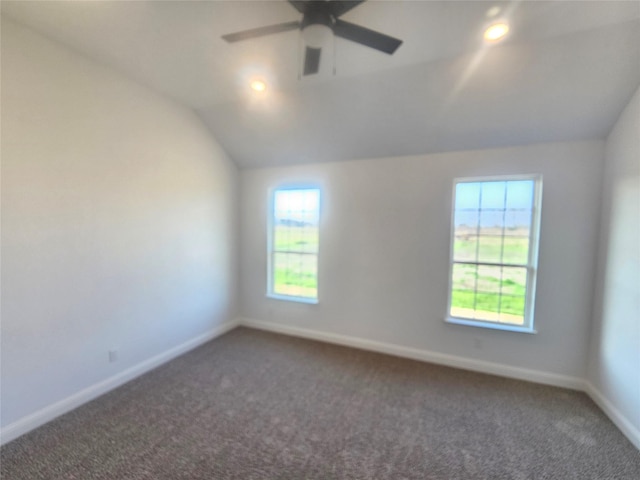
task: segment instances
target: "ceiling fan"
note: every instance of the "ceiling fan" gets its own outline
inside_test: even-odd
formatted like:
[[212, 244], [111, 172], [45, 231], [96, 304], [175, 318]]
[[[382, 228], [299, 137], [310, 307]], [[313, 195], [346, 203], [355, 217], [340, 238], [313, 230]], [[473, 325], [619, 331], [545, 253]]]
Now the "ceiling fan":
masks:
[[303, 15], [302, 21], [294, 21], [252, 29], [224, 35], [221, 37], [228, 42], [235, 42], [277, 33], [299, 29], [301, 30], [306, 47], [303, 75], [317, 74], [319, 68], [321, 49], [327, 38], [333, 35], [361, 44], [388, 54], [393, 54], [403, 41], [392, 37], [349, 22], [343, 21], [339, 17], [364, 2], [366, 0], [286, 0]]

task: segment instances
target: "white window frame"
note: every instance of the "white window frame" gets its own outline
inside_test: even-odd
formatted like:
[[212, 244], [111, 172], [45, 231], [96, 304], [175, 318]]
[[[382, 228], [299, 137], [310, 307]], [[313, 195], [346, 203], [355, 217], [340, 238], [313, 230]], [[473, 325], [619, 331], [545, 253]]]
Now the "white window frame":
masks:
[[[270, 189], [269, 196], [267, 230], [267, 288], [266, 297], [273, 299], [314, 305], [319, 303], [320, 290], [319, 273], [320, 245], [320, 225], [322, 198], [322, 190], [319, 185], [313, 184], [287, 184]], [[287, 295], [274, 292], [274, 269], [273, 260], [275, 252], [274, 248], [275, 226], [275, 197], [277, 192], [288, 190], [318, 190], [318, 216], [319, 220], [318, 229], [318, 250], [317, 254], [307, 253], [316, 256], [318, 265], [318, 269], [316, 281], [317, 285], [315, 298], [304, 297], [292, 295]]]
[[[452, 195], [451, 214], [449, 273], [447, 309], [445, 319], [447, 323], [492, 329], [533, 334], [538, 333], [534, 328], [534, 315], [536, 284], [537, 277], [541, 213], [542, 197], [542, 174], [529, 174], [525, 175], [501, 175], [481, 177], [454, 178]], [[451, 309], [454, 259], [455, 229], [456, 192], [458, 183], [472, 183], [517, 181], [520, 180], [534, 180], [533, 204], [529, 238], [529, 247], [527, 265], [527, 284], [525, 298], [524, 322], [522, 326], [518, 325], [450, 316]], [[505, 263], [475, 262], [459, 262], [460, 263], [495, 266], [509, 266]]]

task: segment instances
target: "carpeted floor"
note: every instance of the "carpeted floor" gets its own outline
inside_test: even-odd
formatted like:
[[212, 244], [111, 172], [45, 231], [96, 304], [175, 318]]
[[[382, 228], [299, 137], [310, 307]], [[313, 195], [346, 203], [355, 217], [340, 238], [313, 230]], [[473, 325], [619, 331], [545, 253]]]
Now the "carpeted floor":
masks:
[[392, 479], [562, 479], [640, 479], [640, 454], [584, 393], [532, 384], [241, 328], [237, 329], [2, 447], [0, 477], [7, 480], [30, 479], [173, 479]]

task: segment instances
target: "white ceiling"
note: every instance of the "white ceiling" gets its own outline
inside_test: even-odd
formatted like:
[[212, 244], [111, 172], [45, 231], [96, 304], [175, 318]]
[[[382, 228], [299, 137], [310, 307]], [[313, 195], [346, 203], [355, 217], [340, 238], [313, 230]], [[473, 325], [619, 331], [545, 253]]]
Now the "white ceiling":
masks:
[[[295, 31], [229, 45], [220, 38], [222, 34], [299, 19], [299, 13], [284, 1], [121, 1], [105, 2], [83, 1], [2, 1], [2, 14], [36, 30], [196, 109], [235, 162], [244, 167], [388, 156], [604, 137], [640, 82], [640, 1], [551, 2], [367, 1], [341, 18], [405, 40], [393, 57], [341, 39], [335, 41], [335, 76], [332, 48], [324, 48], [320, 75], [300, 79], [300, 37]], [[513, 33], [502, 44], [487, 48], [481, 42], [482, 29], [492, 20], [485, 14], [495, 5], [501, 10], [497, 18], [508, 18]], [[268, 90], [255, 96], [246, 85], [256, 75], [268, 80]]]

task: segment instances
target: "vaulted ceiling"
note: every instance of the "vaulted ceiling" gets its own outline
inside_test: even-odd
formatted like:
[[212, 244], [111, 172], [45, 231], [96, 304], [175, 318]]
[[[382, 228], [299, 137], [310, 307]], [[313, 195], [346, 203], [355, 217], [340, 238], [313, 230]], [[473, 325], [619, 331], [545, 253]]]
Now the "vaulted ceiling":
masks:
[[[555, 2], [425, 1], [366, 1], [341, 18], [404, 40], [403, 44], [393, 56], [338, 38], [324, 49], [319, 74], [300, 78], [302, 41], [298, 30], [231, 44], [220, 39], [222, 34], [299, 19], [301, 15], [284, 0], [272, 1], [107, 1], [2, 1], [2, 14], [194, 108], [235, 162], [245, 167], [390, 156], [604, 137], [640, 82], [640, 3], [632, 1]], [[508, 19], [512, 33], [500, 44], [488, 46], [481, 40], [484, 27], [497, 18]], [[267, 89], [260, 93], [250, 91], [248, 82], [257, 77], [267, 80]]]

